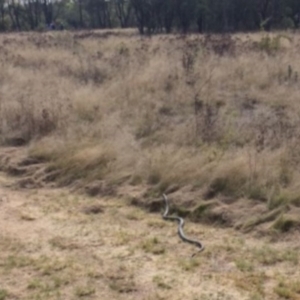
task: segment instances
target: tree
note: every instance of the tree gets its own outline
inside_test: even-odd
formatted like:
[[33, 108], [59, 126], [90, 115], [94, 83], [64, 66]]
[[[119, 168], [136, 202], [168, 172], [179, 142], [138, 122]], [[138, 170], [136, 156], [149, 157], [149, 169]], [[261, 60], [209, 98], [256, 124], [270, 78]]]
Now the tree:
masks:
[[36, 30], [56, 20], [62, 21], [70, 28], [103, 28], [136, 26], [141, 34], [148, 33], [165, 32], [170, 33], [174, 29], [186, 33], [191, 31], [206, 32], [225, 32], [282, 29], [300, 27], [300, 0], [294, 0], [167, 0], [0, 0], [0, 30]]
[[179, 27], [182, 31], [182, 32], [186, 33], [195, 19], [195, 13], [197, 6], [197, 0], [176, 0], [176, 14], [178, 19]]
[[128, 0], [114, 0], [114, 3], [116, 15], [120, 23], [120, 25], [123, 29], [124, 28], [128, 27], [130, 18], [131, 17], [132, 7], [132, 3]]

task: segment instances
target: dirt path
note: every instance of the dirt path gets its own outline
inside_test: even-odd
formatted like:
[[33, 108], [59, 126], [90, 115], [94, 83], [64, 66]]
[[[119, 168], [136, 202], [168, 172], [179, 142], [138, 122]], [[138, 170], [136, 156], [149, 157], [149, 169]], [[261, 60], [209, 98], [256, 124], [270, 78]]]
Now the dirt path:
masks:
[[300, 299], [300, 281], [298, 263], [300, 242], [271, 243], [264, 239], [257, 240], [228, 229], [215, 228], [187, 222], [185, 231], [191, 236], [200, 238], [206, 246], [206, 251], [191, 260], [190, 256], [196, 249], [192, 246], [181, 242], [176, 233], [176, 224], [162, 220], [160, 215], [148, 213], [136, 207], [128, 205], [124, 199], [106, 198], [94, 198], [73, 194], [63, 189], [47, 189], [13, 190], [10, 186], [12, 179], [0, 174], [0, 299], [177, 299], [240, 299]]

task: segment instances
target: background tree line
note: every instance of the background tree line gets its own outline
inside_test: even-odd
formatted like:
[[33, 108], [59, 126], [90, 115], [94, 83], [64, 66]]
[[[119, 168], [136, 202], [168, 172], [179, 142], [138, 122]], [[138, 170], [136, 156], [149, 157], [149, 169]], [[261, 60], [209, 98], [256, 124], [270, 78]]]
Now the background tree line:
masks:
[[125, 27], [137, 27], [142, 34], [149, 34], [159, 32], [170, 32], [174, 31], [187, 32], [191, 31], [206, 32], [226, 32], [280, 29], [293, 28], [298, 28], [300, 24], [300, 0], [0, 0], [0, 31], [19, 30], [42, 30], [54, 21], [66, 28], [71, 29], [85, 28], [85, 29]]

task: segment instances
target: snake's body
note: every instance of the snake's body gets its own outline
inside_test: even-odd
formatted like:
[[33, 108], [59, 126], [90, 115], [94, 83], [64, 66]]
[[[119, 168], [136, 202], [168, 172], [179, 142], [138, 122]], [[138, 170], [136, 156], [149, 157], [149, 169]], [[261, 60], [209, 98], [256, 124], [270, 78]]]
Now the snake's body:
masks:
[[[181, 239], [185, 242], [192, 244], [198, 247], [200, 252], [204, 250], [204, 247], [201, 242], [186, 237], [183, 230], [184, 224], [184, 219], [180, 217], [176, 216], [168, 216], [169, 210], [169, 204], [167, 196], [164, 194], [163, 193], [163, 197], [165, 204], [165, 210], [163, 214], [163, 218], [164, 220], [168, 220], [177, 221], [178, 223], [178, 234]], [[194, 253], [193, 257], [195, 255]]]

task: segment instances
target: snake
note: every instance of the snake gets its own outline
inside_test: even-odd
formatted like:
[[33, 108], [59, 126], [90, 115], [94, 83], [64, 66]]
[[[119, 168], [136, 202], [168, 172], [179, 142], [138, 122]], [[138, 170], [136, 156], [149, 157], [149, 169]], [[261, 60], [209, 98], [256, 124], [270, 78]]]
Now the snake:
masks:
[[194, 253], [192, 256], [192, 257], [196, 255], [198, 253], [203, 251], [204, 249], [204, 247], [202, 243], [196, 240], [188, 238], [184, 233], [183, 228], [185, 223], [183, 218], [176, 216], [168, 216], [169, 212], [169, 203], [168, 198], [165, 193], [164, 195], [163, 193], [163, 199], [165, 203], [165, 210], [162, 216], [164, 220], [178, 221], [178, 234], [182, 241], [192, 244], [199, 248], [198, 252]]

